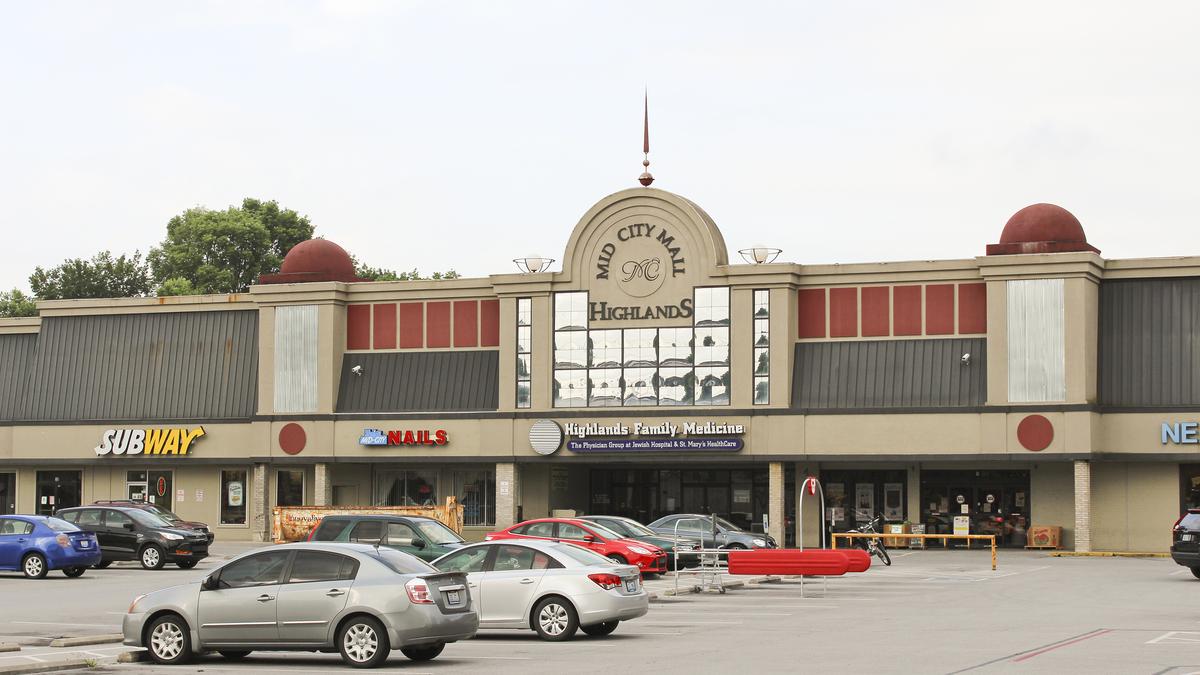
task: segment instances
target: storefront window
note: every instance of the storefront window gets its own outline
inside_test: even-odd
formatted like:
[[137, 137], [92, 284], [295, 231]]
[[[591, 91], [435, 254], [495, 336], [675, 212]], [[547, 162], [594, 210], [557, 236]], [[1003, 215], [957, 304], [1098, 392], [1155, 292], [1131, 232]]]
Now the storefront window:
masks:
[[531, 404], [531, 370], [532, 356], [531, 352], [532, 336], [532, 306], [531, 298], [517, 298], [516, 369], [516, 407], [521, 408], [529, 408]]
[[81, 471], [36, 471], [36, 511], [38, 515], [51, 515], [58, 510], [81, 505], [82, 483]]
[[436, 470], [382, 470], [376, 474], [375, 504], [382, 506], [434, 506], [438, 505], [437, 474]]
[[495, 472], [490, 470], [482, 471], [455, 471], [453, 475], [456, 494], [463, 507], [464, 525], [471, 526], [495, 525]]
[[554, 297], [553, 394], [554, 407], [580, 407], [712, 405], [728, 405], [730, 380], [729, 287], [695, 289], [694, 327], [588, 330], [588, 294], [583, 292], [559, 293]]
[[277, 470], [276, 506], [299, 506], [304, 505], [304, 470]]
[[172, 472], [168, 471], [131, 470], [126, 472], [126, 499], [149, 502], [168, 510], [172, 510], [173, 484]]
[[247, 470], [222, 470], [221, 475], [220, 506], [220, 524], [225, 525], [246, 525]]

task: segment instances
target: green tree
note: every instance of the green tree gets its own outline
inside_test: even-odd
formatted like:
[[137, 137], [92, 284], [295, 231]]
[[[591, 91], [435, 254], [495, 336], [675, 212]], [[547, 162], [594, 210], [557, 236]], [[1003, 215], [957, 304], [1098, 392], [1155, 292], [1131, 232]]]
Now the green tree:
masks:
[[155, 294], [160, 297], [174, 296], [193, 295], [197, 293], [191, 281], [185, 278], [177, 277], [173, 277], [163, 281], [158, 287]]
[[415, 268], [409, 272], [398, 272], [388, 269], [371, 267], [359, 261], [355, 255], [350, 257], [354, 263], [356, 276], [371, 281], [401, 281], [424, 280], [439, 280], [460, 278], [459, 274], [452, 269], [445, 272], [436, 272], [426, 278]]
[[43, 299], [105, 298], [145, 296], [151, 291], [151, 281], [147, 264], [138, 251], [131, 256], [122, 255], [114, 258], [110, 251], [101, 251], [88, 260], [78, 258], [65, 260], [61, 265], [47, 269], [36, 267], [29, 280], [34, 296]]
[[168, 221], [166, 239], [149, 253], [148, 259], [155, 279], [161, 284], [175, 278], [189, 280], [195, 293], [225, 293], [244, 292], [262, 274], [278, 271], [279, 260], [272, 251], [274, 244], [269, 230], [256, 214], [236, 207], [217, 212], [197, 206]]
[[267, 229], [271, 239], [270, 255], [274, 257], [273, 265], [270, 269], [264, 270], [264, 274], [278, 272], [278, 268], [287, 252], [298, 243], [313, 238], [314, 227], [306, 216], [302, 216], [292, 209], [281, 209], [276, 201], [264, 201], [252, 198], [244, 198], [241, 209], [258, 218]]
[[15, 288], [8, 292], [4, 292], [0, 291], [0, 317], [28, 317], [37, 315], [37, 310], [35, 302], [33, 298], [25, 294], [20, 290]]

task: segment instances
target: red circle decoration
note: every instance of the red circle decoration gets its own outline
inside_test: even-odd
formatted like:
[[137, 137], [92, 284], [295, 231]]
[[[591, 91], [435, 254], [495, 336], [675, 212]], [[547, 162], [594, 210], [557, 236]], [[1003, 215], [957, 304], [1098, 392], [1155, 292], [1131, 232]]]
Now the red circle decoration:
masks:
[[290, 455], [295, 455], [301, 452], [305, 448], [306, 442], [306, 434], [304, 428], [300, 425], [296, 423], [288, 423], [280, 430], [278, 439], [280, 448], [286, 453]]
[[1017, 430], [1017, 437], [1022, 446], [1031, 451], [1042, 451], [1050, 445], [1054, 437], [1054, 429], [1052, 423], [1044, 416], [1035, 414], [1025, 417], [1019, 424]]
[[157, 495], [161, 497], [166, 495], [166, 481], [165, 477], [160, 476], [157, 481], [156, 485]]

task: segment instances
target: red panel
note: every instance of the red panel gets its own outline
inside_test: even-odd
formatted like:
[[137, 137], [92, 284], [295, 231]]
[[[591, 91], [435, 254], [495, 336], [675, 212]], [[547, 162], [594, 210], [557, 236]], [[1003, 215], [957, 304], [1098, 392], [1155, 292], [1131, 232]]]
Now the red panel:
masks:
[[361, 350], [370, 349], [370, 304], [353, 304], [347, 306], [347, 339], [346, 348], [352, 350]]
[[1027, 449], [1031, 451], [1042, 451], [1053, 442], [1054, 432], [1052, 424], [1045, 416], [1034, 414], [1026, 417], [1018, 424], [1017, 433], [1018, 441]]
[[385, 304], [377, 304], [373, 306], [374, 317], [373, 326], [373, 349], [394, 349], [396, 345], [396, 306], [393, 302]]
[[829, 300], [830, 305], [829, 320], [831, 337], [858, 337], [858, 288], [834, 288], [830, 291]]
[[893, 335], [900, 336], [921, 335], [922, 311], [922, 287], [918, 285], [911, 286], [897, 286], [893, 288], [893, 297], [894, 305], [893, 316], [894, 328]]
[[480, 346], [485, 347], [500, 346], [500, 337], [499, 300], [482, 300], [480, 311], [481, 337]]
[[802, 289], [798, 291], [798, 315], [799, 319], [798, 338], [826, 338], [825, 288], [817, 289]]
[[399, 320], [400, 324], [399, 339], [399, 348], [404, 349], [418, 349], [424, 347], [424, 304], [419, 302], [401, 303], [399, 307]]
[[450, 347], [451, 329], [450, 315], [451, 311], [451, 302], [426, 302], [426, 348], [439, 348]]
[[454, 347], [474, 347], [478, 345], [478, 301], [472, 300], [454, 302]]
[[939, 335], [954, 334], [954, 287], [951, 283], [943, 285], [926, 285], [926, 335]]
[[986, 284], [982, 283], [958, 284], [958, 317], [960, 334], [987, 333], [987, 325]]
[[862, 333], [863, 337], [878, 336], [888, 336], [890, 332], [890, 315], [889, 311], [890, 299], [890, 287], [865, 287], [861, 289], [862, 313]]

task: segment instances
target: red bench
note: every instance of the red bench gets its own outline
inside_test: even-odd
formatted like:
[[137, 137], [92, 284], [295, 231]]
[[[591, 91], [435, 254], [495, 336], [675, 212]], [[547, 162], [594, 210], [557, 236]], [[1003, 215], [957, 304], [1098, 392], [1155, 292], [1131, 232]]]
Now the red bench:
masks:
[[729, 575], [782, 575], [841, 576], [848, 572], [863, 572], [870, 568], [870, 559], [866, 552], [861, 550], [852, 550], [808, 549], [802, 551], [794, 549], [757, 549], [731, 551], [728, 557]]

